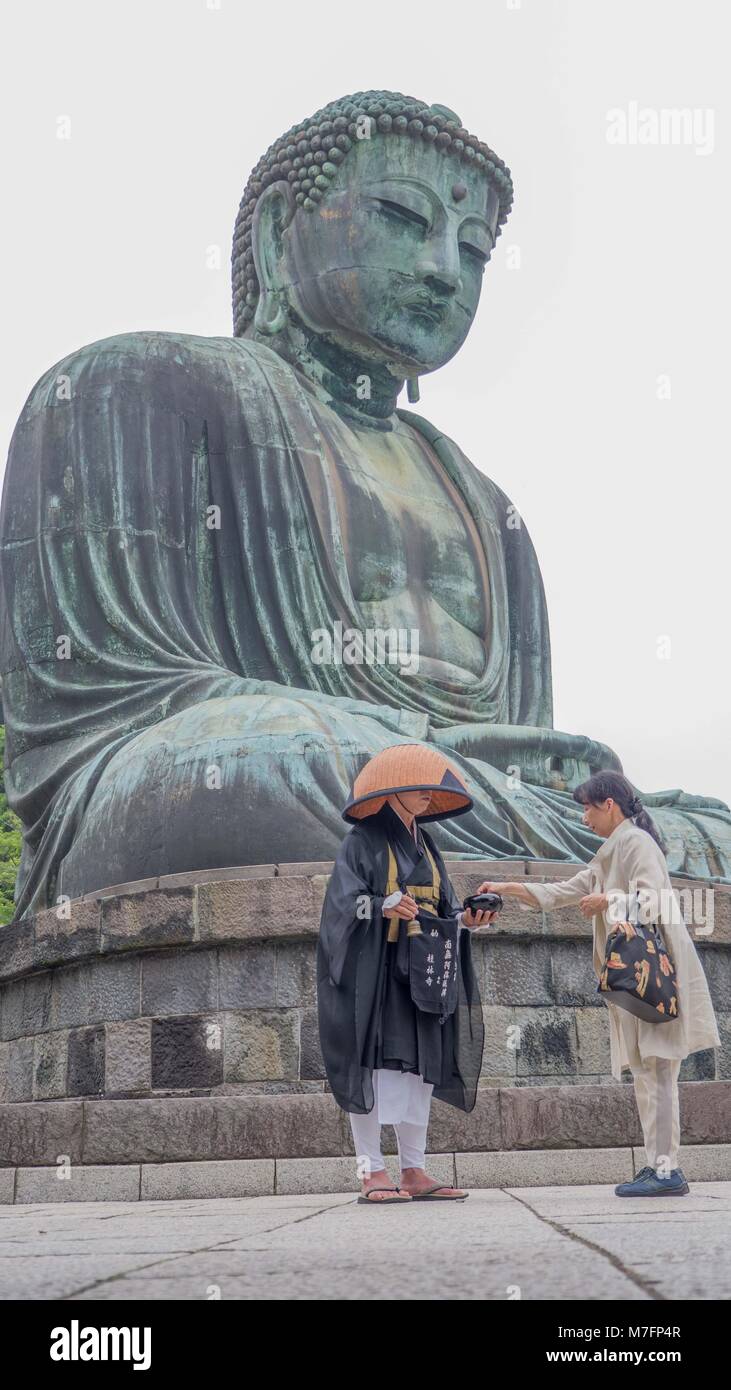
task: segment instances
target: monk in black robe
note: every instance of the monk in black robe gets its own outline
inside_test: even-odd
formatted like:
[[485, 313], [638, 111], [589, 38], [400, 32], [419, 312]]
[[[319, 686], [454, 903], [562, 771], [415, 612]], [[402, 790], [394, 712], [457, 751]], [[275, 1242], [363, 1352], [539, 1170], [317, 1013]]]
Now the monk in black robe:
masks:
[[[350, 1115], [364, 1201], [461, 1200], [468, 1194], [433, 1181], [423, 1168], [431, 1094], [468, 1113], [474, 1107], [483, 1052], [484, 1032], [479, 991], [472, 960], [468, 930], [491, 920], [492, 914], [463, 912], [446, 873], [442, 857], [422, 823], [461, 814], [473, 805], [457, 772], [439, 752], [422, 746], [401, 744], [384, 750], [362, 768], [342, 817], [354, 823], [338, 854], [323, 908], [318, 953], [318, 1003], [321, 1044], [328, 1078], [337, 1101]], [[455, 940], [456, 1008], [447, 1016], [418, 1007], [412, 996], [410, 961], [413, 934], [427, 930], [433, 918], [451, 923]], [[390, 1186], [380, 1146], [381, 1124], [392, 1123], [397, 1133], [401, 1178], [399, 1188]], [[435, 949], [434, 979], [427, 980], [438, 991], [449, 972]]]

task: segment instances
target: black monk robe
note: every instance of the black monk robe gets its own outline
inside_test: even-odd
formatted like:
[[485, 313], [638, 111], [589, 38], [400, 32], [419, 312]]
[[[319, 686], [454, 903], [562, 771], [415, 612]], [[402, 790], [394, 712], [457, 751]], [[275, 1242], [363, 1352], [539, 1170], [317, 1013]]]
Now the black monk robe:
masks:
[[413, 1072], [434, 1085], [434, 1097], [469, 1113], [474, 1107], [483, 1053], [484, 1029], [479, 990], [472, 959], [470, 933], [465, 928], [459, 932], [458, 1004], [454, 1013], [441, 1024], [438, 1015], [422, 1012], [415, 1007], [402, 969], [406, 947], [406, 922], [401, 923], [398, 942], [387, 942], [388, 925], [381, 912], [387, 885], [389, 841], [396, 859], [399, 882], [415, 885], [431, 883], [432, 871], [424, 846], [432, 853], [440, 875], [439, 917], [455, 917], [461, 910], [439, 852], [429, 834], [419, 825], [419, 846], [392, 807], [385, 805], [379, 813], [354, 825], [340, 846], [323, 906], [317, 955], [318, 1008], [321, 1046], [328, 1080], [339, 1105], [348, 1112], [367, 1113], [374, 1105], [373, 1070], [383, 1068]]

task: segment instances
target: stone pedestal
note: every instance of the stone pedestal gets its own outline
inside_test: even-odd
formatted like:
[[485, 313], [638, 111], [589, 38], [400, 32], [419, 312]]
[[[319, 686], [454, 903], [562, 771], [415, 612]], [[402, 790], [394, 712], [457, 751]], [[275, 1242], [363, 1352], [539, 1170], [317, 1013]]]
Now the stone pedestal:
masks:
[[[354, 1186], [350, 1125], [328, 1091], [318, 1042], [314, 951], [329, 864], [281, 864], [177, 876], [117, 886], [71, 903], [66, 915], [50, 910], [0, 930], [0, 1201], [134, 1194], [141, 1196], [227, 1192], [347, 1188]], [[609, 1072], [608, 1026], [592, 968], [590, 926], [576, 910], [527, 914], [508, 901], [497, 927], [473, 939], [486, 1020], [486, 1046], [478, 1104], [470, 1116], [435, 1102], [428, 1146], [446, 1168], [486, 1182], [507, 1181], [513, 1168], [529, 1180], [599, 1180], [605, 1153], [642, 1145], [632, 1086], [614, 1084]], [[731, 889], [714, 887], [714, 932], [697, 940], [726, 1046], [685, 1060], [681, 1074], [683, 1143], [704, 1148], [705, 1175], [715, 1177], [718, 1164], [731, 1171], [731, 1130]], [[460, 897], [485, 878], [570, 877], [576, 867], [529, 861], [450, 861], [450, 875]], [[679, 891], [708, 888], [676, 880]]]

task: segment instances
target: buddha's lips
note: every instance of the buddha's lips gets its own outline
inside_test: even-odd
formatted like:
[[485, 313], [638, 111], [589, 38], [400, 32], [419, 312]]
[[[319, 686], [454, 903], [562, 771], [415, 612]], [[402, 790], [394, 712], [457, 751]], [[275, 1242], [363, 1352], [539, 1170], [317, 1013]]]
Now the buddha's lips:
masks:
[[401, 302], [402, 306], [434, 322], [440, 322], [450, 307], [450, 302], [445, 300], [435, 300], [430, 296], [420, 293], [405, 296]]

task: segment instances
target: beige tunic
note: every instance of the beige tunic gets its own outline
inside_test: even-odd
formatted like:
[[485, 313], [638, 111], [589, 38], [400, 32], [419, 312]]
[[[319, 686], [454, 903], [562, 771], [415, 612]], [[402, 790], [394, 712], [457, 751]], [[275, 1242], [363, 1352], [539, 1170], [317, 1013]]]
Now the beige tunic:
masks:
[[[611, 896], [607, 910], [593, 917], [593, 964], [598, 977], [602, 969], [607, 935], [622, 920], [626, 920], [637, 901], [640, 923], [660, 922], [665, 941], [676, 970], [680, 1015], [671, 1022], [656, 1025], [636, 1019], [638, 1052], [643, 1062], [650, 1057], [683, 1058], [695, 1051], [720, 1046], [720, 1039], [708, 985], [696, 949], [684, 921], [680, 902], [672, 887], [664, 855], [650, 835], [626, 818], [614, 829], [585, 868], [567, 880], [552, 884], [534, 884], [526, 881], [525, 886], [542, 909], [551, 910], [576, 904], [587, 894], [602, 893]], [[622, 1067], [630, 1067], [630, 1058], [618, 1018], [619, 1010], [607, 1000], [610, 1026], [611, 1067], [613, 1076], [620, 1081]], [[520, 903], [525, 911], [536, 910]]]

